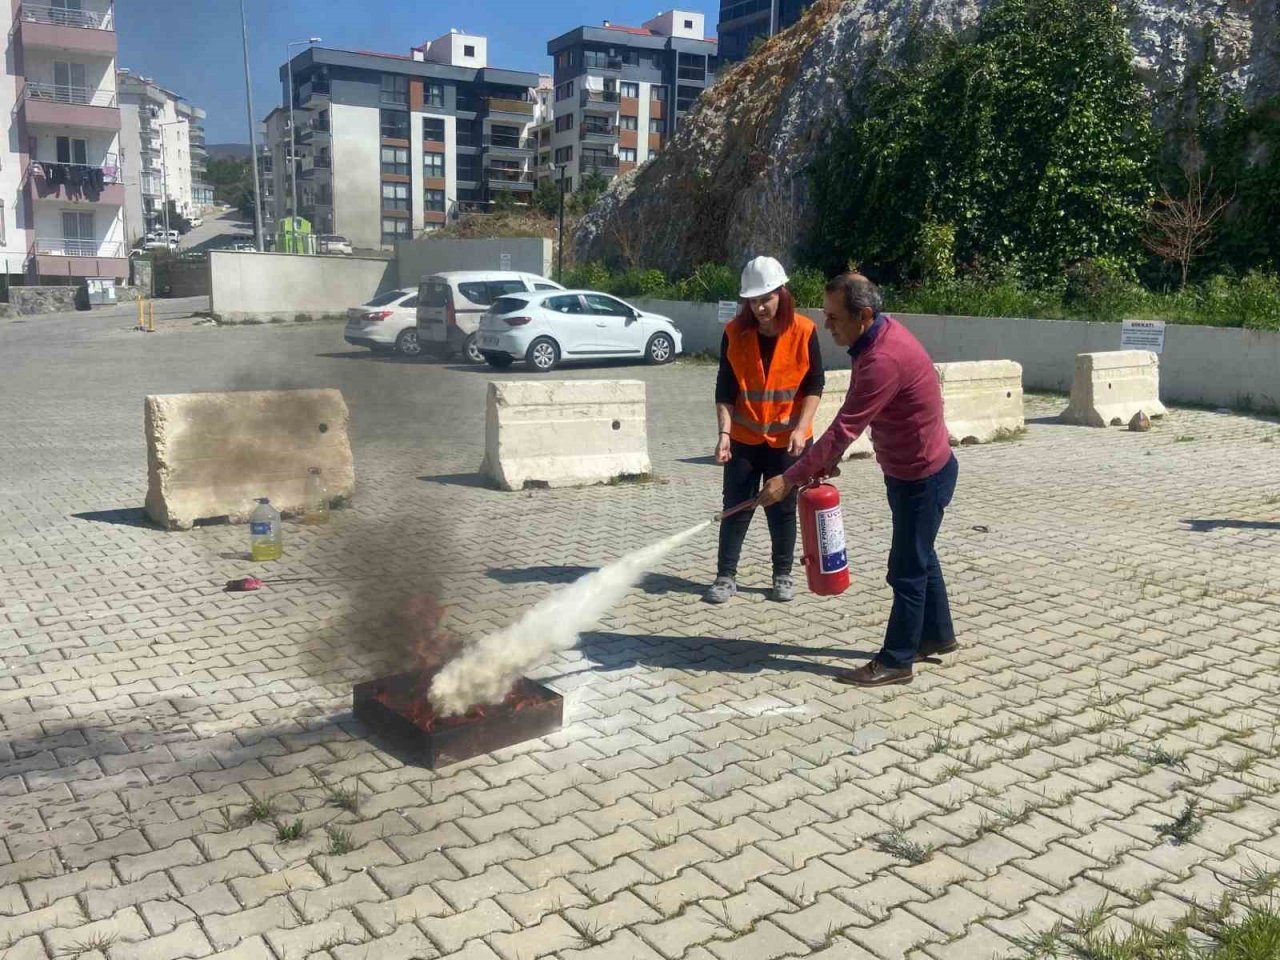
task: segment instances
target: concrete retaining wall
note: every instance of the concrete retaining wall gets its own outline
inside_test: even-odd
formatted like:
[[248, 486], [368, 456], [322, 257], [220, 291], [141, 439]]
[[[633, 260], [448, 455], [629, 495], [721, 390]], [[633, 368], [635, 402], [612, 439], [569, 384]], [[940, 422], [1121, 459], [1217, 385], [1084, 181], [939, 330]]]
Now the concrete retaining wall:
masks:
[[349, 413], [341, 392], [331, 389], [252, 391], [147, 396], [144, 408], [148, 463], [147, 515], [165, 529], [189, 529], [196, 520], [225, 517], [234, 522], [243, 522], [252, 510], [255, 498], [267, 496], [281, 513], [300, 513], [304, 505], [308, 467], [320, 466], [330, 498], [350, 498], [354, 490], [353, 462], [348, 436]]
[[552, 273], [552, 240], [536, 238], [482, 239], [426, 239], [396, 241], [396, 254], [400, 287], [416, 287], [422, 276], [443, 271], [472, 270], [512, 270], [550, 277]]
[[[1120, 350], [1120, 324], [1004, 318], [895, 314], [922, 342], [936, 362], [1006, 359], [1021, 363], [1025, 388], [1068, 392], [1072, 382], [1077, 354]], [[1160, 364], [1161, 391], [1165, 400], [1269, 411], [1280, 411], [1280, 332], [1169, 324]], [[716, 320], [716, 304], [636, 300], [640, 308], [670, 317], [682, 330], [686, 352], [718, 352], [723, 328]], [[822, 330], [823, 358], [829, 371], [848, 366], [847, 354]], [[821, 326], [823, 321], [817, 311], [805, 311]]]
[[526, 485], [556, 487], [602, 483], [621, 478], [646, 476], [652, 472], [647, 446], [645, 383], [641, 381], [536, 381], [490, 381], [486, 409], [486, 454], [480, 473], [502, 490], [522, 490]]
[[222, 322], [234, 323], [279, 321], [344, 315], [348, 307], [363, 303], [376, 294], [396, 287], [395, 261], [372, 258], [319, 256], [227, 251], [213, 251], [209, 256], [211, 311]]
[[[822, 398], [814, 419], [814, 439], [819, 438], [828, 429], [845, 400], [851, 381], [851, 369], [831, 370], [826, 373], [826, 383]], [[846, 451], [844, 459], [871, 457], [874, 453], [871, 441], [871, 432], [868, 428]]]

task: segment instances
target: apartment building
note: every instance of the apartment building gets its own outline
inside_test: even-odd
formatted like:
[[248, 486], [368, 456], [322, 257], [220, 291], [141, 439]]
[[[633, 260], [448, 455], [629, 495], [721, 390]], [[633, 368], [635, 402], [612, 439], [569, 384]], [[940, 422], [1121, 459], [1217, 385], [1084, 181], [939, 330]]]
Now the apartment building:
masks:
[[796, 23], [813, 0], [721, 0], [718, 25], [719, 52], [723, 62], [735, 62], [745, 59], [753, 42], [758, 38], [766, 39]]
[[27, 283], [78, 283], [87, 277], [128, 277], [125, 241], [125, 204], [120, 141], [121, 119], [116, 90], [117, 43], [113, 4], [108, 0], [50, 0], [38, 3], [4, 4], [0, 9], [0, 26], [11, 39], [0, 89], [0, 114], [9, 128], [0, 146], [0, 255], [11, 278], [22, 277]]
[[[526, 203], [533, 191], [535, 96], [538, 74], [488, 66], [486, 38], [453, 32], [403, 55], [311, 47], [292, 60], [292, 90], [288, 65], [281, 67], [284, 107], [268, 117], [268, 135], [273, 157], [275, 219], [291, 215], [296, 176], [297, 212], [312, 222], [315, 233], [339, 233], [361, 248], [393, 247], [395, 240], [435, 229], [464, 209], [487, 209], [502, 196]], [[289, 102], [293, 104], [293, 130], [289, 130]]]
[[583, 177], [594, 172], [609, 178], [633, 169], [663, 147], [702, 92], [713, 80], [718, 66], [717, 41], [705, 37], [705, 17], [700, 13], [669, 9], [639, 27], [618, 26], [606, 21], [599, 27], [581, 26], [550, 41], [546, 47], [553, 60], [554, 103], [551, 159], [556, 180], [563, 174], [568, 191], [580, 186]]
[[552, 143], [554, 128], [554, 96], [555, 90], [553, 78], [548, 74], [542, 74], [534, 91], [535, 105], [535, 120], [532, 135], [536, 151], [534, 166], [535, 178], [538, 185], [552, 181], [556, 174], [552, 158]]
[[116, 75], [122, 121], [121, 153], [124, 158], [128, 241], [133, 244], [144, 234], [163, 226], [165, 201], [173, 201], [175, 212], [184, 217], [194, 216], [212, 202], [212, 189], [203, 181], [207, 164], [203, 129], [204, 111], [190, 104], [181, 96], [148, 79], [122, 69]]

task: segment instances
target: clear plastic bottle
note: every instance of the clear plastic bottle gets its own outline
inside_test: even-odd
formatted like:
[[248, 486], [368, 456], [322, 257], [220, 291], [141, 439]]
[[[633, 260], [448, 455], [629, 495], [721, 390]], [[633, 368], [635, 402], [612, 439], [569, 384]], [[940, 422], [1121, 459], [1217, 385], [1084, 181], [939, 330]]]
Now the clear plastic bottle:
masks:
[[329, 500], [327, 491], [320, 467], [309, 467], [308, 474], [303, 519], [304, 524], [320, 524], [327, 523], [329, 519]]
[[250, 517], [250, 538], [251, 556], [254, 561], [269, 561], [279, 559], [282, 555], [283, 542], [281, 517], [280, 513], [271, 506], [268, 498], [258, 498], [256, 506]]

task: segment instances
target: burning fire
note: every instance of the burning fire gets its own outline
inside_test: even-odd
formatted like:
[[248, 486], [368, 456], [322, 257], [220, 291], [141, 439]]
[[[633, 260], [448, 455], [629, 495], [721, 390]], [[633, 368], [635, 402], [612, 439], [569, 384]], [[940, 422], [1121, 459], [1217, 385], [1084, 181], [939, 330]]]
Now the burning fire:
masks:
[[436, 713], [426, 695], [434, 673], [423, 672], [414, 683], [398, 689], [390, 686], [379, 690], [376, 699], [389, 709], [404, 716], [425, 732], [432, 732], [437, 729], [460, 726], [486, 718], [490, 713], [505, 712], [516, 712], [544, 701], [539, 697], [518, 689], [513, 689], [500, 704], [483, 706], [476, 704], [463, 713], [441, 716]]

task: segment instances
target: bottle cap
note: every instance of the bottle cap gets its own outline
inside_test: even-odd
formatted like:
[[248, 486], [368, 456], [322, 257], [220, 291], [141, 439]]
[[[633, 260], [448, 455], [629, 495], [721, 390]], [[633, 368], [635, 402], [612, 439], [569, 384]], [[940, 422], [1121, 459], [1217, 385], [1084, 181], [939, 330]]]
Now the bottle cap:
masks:
[[262, 504], [270, 504], [269, 498], [263, 497], [259, 497], [261, 498], [256, 498], [255, 502]]

